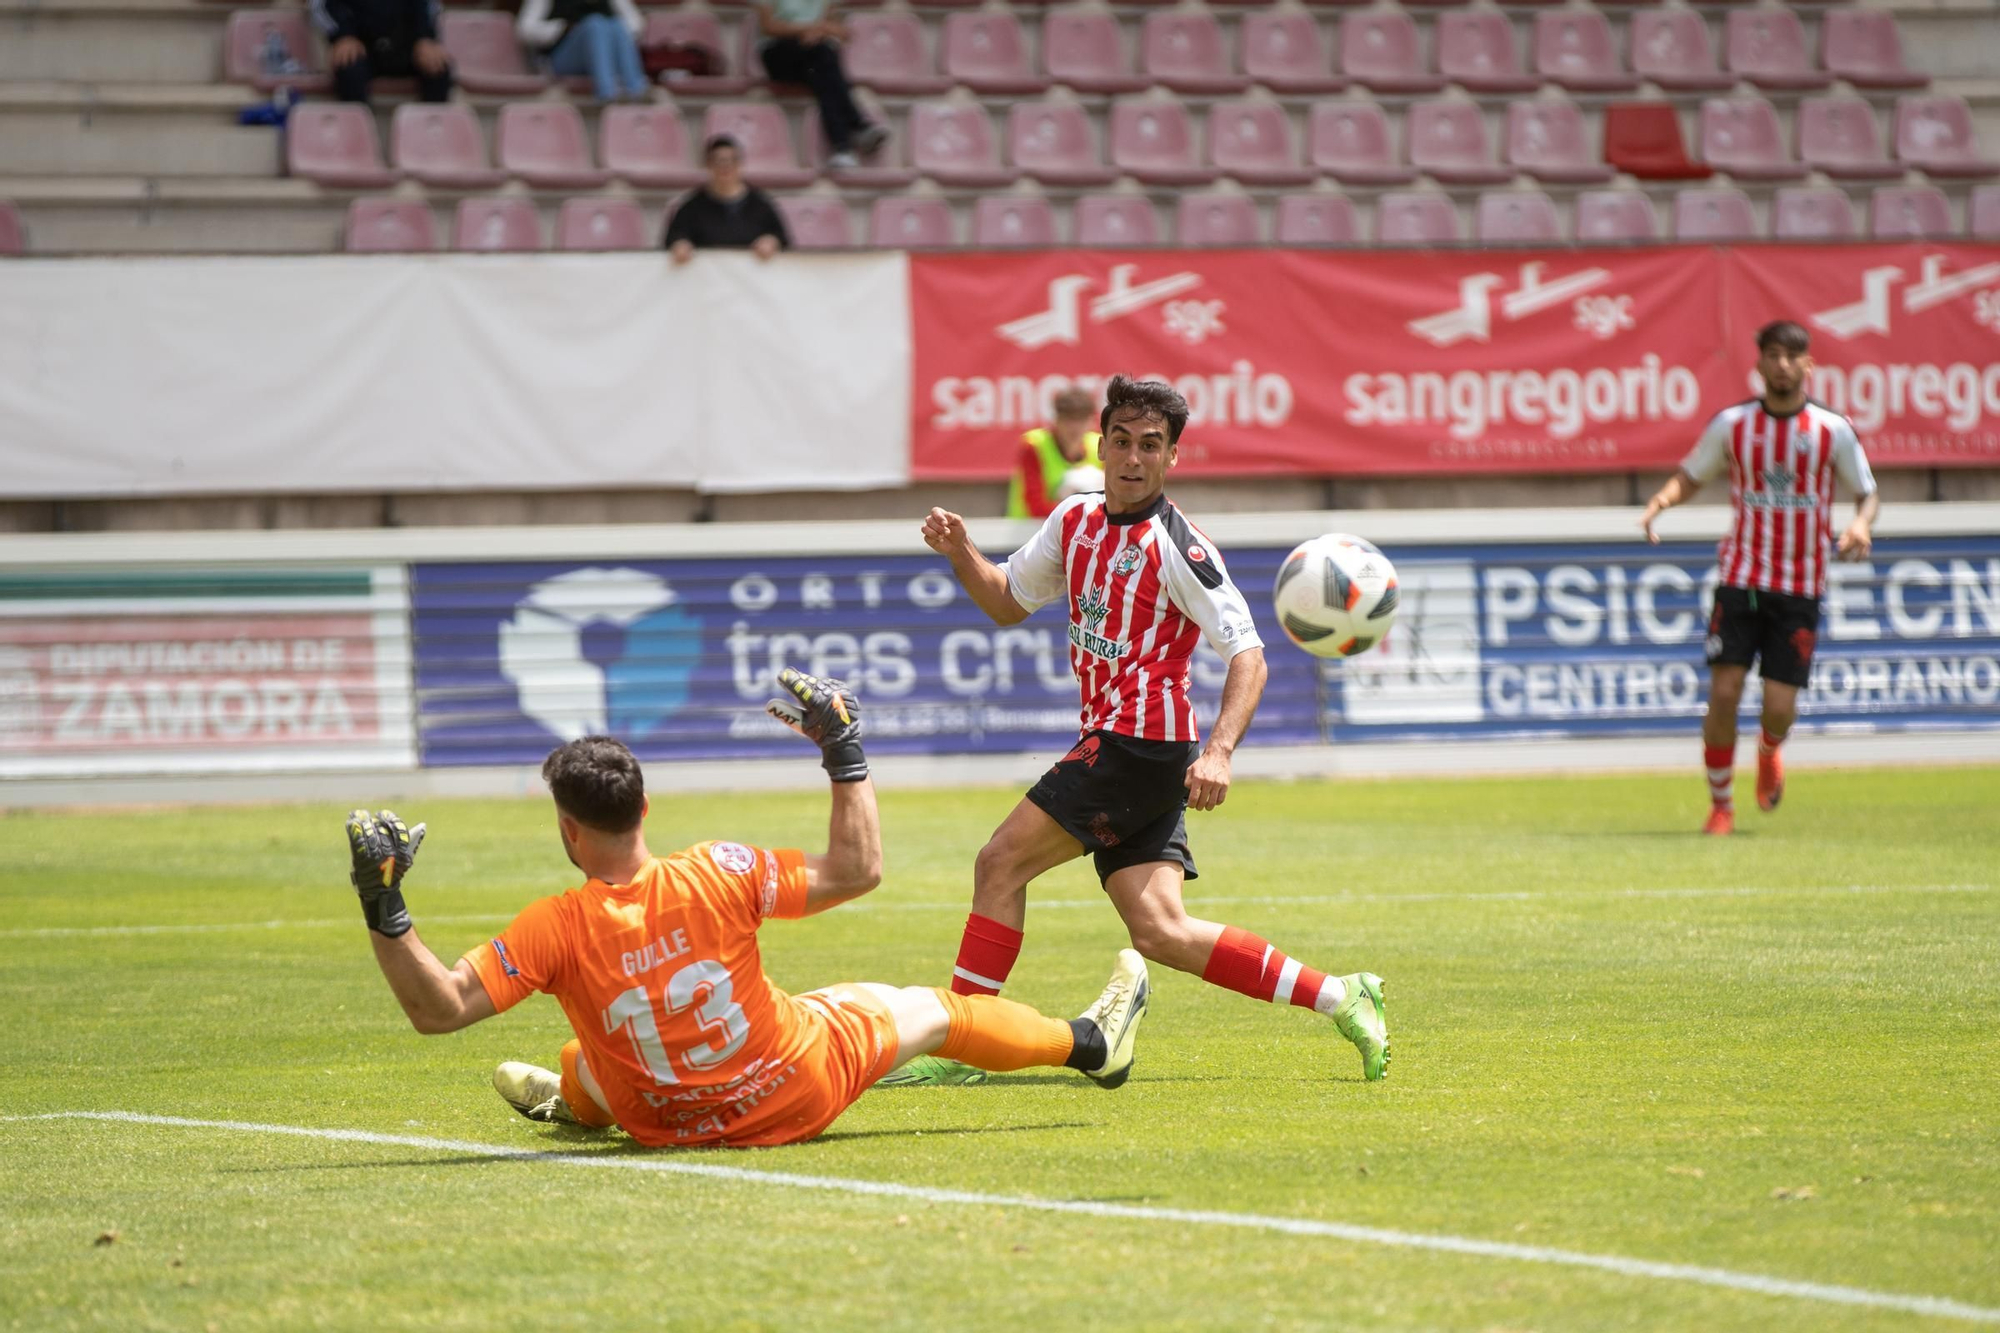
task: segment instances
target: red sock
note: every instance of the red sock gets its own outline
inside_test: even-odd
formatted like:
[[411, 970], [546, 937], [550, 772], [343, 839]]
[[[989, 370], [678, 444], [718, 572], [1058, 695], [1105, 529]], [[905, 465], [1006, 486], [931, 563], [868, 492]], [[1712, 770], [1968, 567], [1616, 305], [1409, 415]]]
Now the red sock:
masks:
[[1328, 978], [1324, 973], [1305, 966], [1283, 954], [1260, 937], [1232, 926], [1224, 928], [1201, 975], [1206, 982], [1267, 1002], [1292, 1004], [1299, 1007], [1316, 1008]]
[[1728, 746], [1704, 746], [1704, 764], [1713, 805], [1722, 808], [1733, 808], [1734, 745]]
[[1022, 949], [1024, 933], [975, 912], [968, 916], [950, 987], [953, 992], [963, 995], [998, 995]]
[[1784, 743], [1785, 736], [1774, 737], [1767, 729], [1760, 729], [1759, 749], [1761, 753], [1768, 754], [1774, 752]]

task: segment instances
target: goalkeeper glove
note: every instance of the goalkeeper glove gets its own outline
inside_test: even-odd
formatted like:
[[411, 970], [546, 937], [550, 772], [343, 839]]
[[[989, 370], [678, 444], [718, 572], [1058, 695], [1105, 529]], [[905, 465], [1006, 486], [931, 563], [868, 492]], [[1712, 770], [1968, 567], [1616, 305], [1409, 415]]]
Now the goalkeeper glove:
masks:
[[839, 680], [823, 679], [786, 667], [777, 674], [778, 685], [792, 697], [788, 699], [772, 699], [768, 703], [766, 711], [820, 746], [823, 766], [833, 782], [856, 782], [868, 778], [868, 767], [860, 744], [861, 728], [857, 700], [849, 688]]
[[350, 879], [358, 895], [369, 929], [392, 939], [413, 928], [400, 889], [425, 836], [428, 825], [420, 823], [410, 830], [393, 811], [385, 810], [375, 814], [359, 808], [350, 814], [346, 826], [351, 853]]

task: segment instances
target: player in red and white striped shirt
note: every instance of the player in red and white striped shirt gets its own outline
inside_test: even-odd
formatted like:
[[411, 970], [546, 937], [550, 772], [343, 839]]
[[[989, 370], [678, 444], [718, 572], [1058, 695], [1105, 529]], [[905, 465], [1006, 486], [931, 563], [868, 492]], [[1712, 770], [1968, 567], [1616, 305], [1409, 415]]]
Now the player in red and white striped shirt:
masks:
[[1654, 518], [1727, 471], [1736, 516], [1719, 549], [1719, 580], [1705, 648], [1712, 681], [1702, 737], [1712, 805], [1705, 832], [1724, 835], [1733, 831], [1733, 779], [1738, 710], [1749, 664], [1758, 659], [1764, 683], [1757, 794], [1760, 810], [1775, 810], [1785, 786], [1780, 748], [1796, 718], [1798, 690], [1807, 686], [1827, 575], [1836, 476], [1858, 495], [1855, 515], [1834, 548], [1842, 559], [1866, 559], [1879, 506], [1874, 479], [1851, 422], [1805, 397], [1813, 366], [1807, 331], [1797, 323], [1779, 320], [1758, 331], [1758, 368], [1765, 395], [1725, 409], [1715, 416], [1682, 466], [1648, 504], [1641, 526], [1655, 544]]
[[[961, 994], [998, 994], [1021, 950], [1027, 885], [1042, 873], [1091, 851], [1103, 886], [1141, 955], [1243, 994], [1325, 1013], [1362, 1052], [1365, 1078], [1383, 1077], [1389, 1052], [1378, 977], [1364, 972], [1336, 978], [1300, 964], [1248, 931], [1190, 917], [1182, 903], [1182, 881], [1197, 874], [1186, 840], [1185, 809], [1214, 810], [1227, 797], [1233, 755], [1258, 705], [1267, 674], [1258, 630], [1220, 555], [1163, 494], [1189, 407], [1168, 384], [1113, 378], [1100, 419], [1105, 490], [1066, 499], [1003, 565], [990, 563], [973, 545], [959, 516], [934, 508], [924, 526], [926, 544], [946, 557], [973, 600], [997, 623], [1010, 626], [1060, 598], [1068, 611], [1072, 664], [1081, 684], [1082, 734], [1076, 745], [1027, 794], [976, 857], [973, 902], [951, 984]], [[1190, 659], [1203, 636], [1229, 663], [1219, 715], [1204, 747], [1188, 694]], [[976, 1081], [934, 1059], [889, 1082]]]

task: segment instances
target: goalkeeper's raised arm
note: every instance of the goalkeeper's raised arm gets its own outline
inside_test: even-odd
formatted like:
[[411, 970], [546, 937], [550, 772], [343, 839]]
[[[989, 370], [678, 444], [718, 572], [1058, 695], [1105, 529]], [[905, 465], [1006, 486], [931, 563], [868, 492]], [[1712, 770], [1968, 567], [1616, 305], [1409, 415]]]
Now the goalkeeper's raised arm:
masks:
[[858, 700], [844, 683], [811, 675], [786, 666], [776, 680], [785, 697], [770, 700], [767, 711], [821, 747], [823, 765], [830, 779], [832, 799], [827, 852], [805, 856], [807, 876], [806, 915], [810, 915], [866, 894], [881, 882], [882, 856], [876, 797], [861, 744], [862, 727]]

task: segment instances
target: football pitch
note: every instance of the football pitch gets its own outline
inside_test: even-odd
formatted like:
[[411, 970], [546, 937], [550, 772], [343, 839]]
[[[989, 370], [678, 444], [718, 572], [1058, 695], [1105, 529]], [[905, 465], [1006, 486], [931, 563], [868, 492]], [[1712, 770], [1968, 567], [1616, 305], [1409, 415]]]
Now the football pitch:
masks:
[[[1330, 1024], [1158, 969], [1132, 1081], [1109, 1093], [1064, 1070], [1003, 1075], [984, 1086], [870, 1092], [818, 1142], [777, 1151], [648, 1153], [623, 1140], [522, 1121], [489, 1088], [498, 1060], [552, 1062], [568, 1027], [547, 997], [451, 1037], [414, 1035], [377, 973], [346, 878], [341, 805], [0, 816], [0, 1087], [0, 1326], [22, 1329], [969, 1329], [1363, 1327], [1371, 1330], [1946, 1329], [2000, 1321], [2000, 768], [1795, 772], [1783, 811], [1759, 816], [1741, 774], [1737, 837], [1701, 839], [1702, 780], [1701, 776], [1237, 784], [1224, 810], [1190, 820], [1202, 878], [1188, 887], [1191, 910], [1254, 930], [1311, 966], [1387, 977], [1394, 1073], [1372, 1086]], [[886, 881], [863, 903], [763, 930], [766, 969], [794, 991], [840, 980], [942, 983], [965, 915], [972, 855], [1018, 793], [982, 787], [883, 794]], [[533, 898], [574, 883], [544, 801], [399, 802], [432, 830], [407, 890], [419, 933], [450, 962]], [[1124, 934], [1081, 862], [1037, 883], [1010, 996], [1065, 1014], [1093, 999]], [[647, 835], [656, 852], [710, 838], [823, 847], [825, 795], [656, 797]]]

